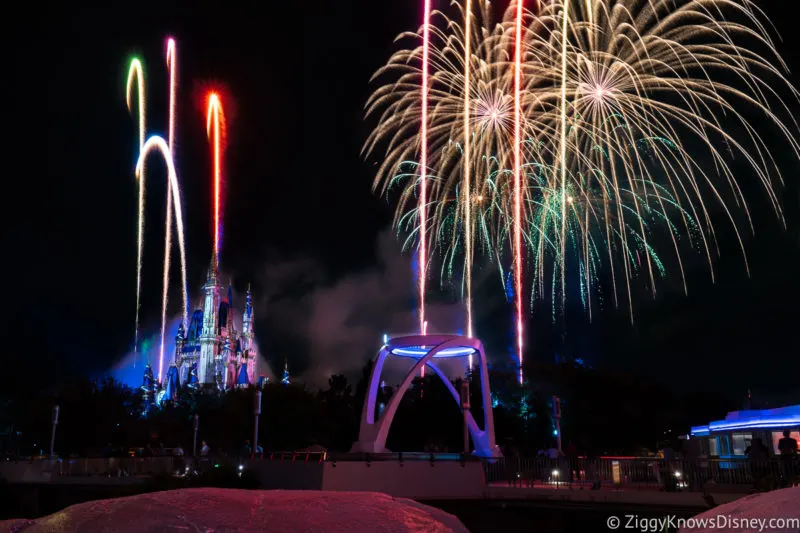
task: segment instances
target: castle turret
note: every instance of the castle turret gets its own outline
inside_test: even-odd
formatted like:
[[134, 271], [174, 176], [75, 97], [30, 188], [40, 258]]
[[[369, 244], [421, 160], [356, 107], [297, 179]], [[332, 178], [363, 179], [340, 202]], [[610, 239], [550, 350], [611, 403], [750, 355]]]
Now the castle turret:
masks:
[[215, 383], [215, 356], [219, 354], [220, 349], [219, 328], [219, 316], [220, 292], [219, 275], [215, 258], [212, 258], [203, 290], [205, 294], [205, 298], [202, 331], [199, 341], [200, 347], [200, 358], [198, 368], [198, 378], [201, 383]]
[[183, 349], [186, 343], [186, 336], [183, 323], [182, 322], [179, 326], [175, 339], [175, 351], [173, 359], [174, 364], [180, 367], [182, 357]]
[[[242, 334], [247, 340], [252, 338], [253, 313], [252, 302], [252, 293], [249, 283], [248, 286], [242, 324]], [[250, 348], [249, 344], [244, 347], [245, 350]]]
[[147, 413], [152, 406], [155, 399], [156, 385], [153, 370], [148, 362], [145, 367], [143, 378], [143, 383], [140, 389], [141, 389], [143, 396], [144, 412]]
[[281, 384], [285, 385], [289, 385], [291, 382], [291, 380], [288, 367], [288, 359], [285, 359], [285, 364], [283, 372], [283, 376], [281, 380]]
[[253, 316], [252, 293], [249, 283], [246, 295], [245, 308], [242, 321], [242, 333], [240, 339], [240, 348], [247, 357], [247, 371], [250, 383], [255, 383], [257, 379], [257, 352], [254, 340], [253, 321]]
[[165, 393], [162, 401], [170, 401], [174, 402], [178, 400], [179, 380], [179, 376], [178, 369], [174, 363], [171, 364], [167, 373], [167, 377], [165, 387]]

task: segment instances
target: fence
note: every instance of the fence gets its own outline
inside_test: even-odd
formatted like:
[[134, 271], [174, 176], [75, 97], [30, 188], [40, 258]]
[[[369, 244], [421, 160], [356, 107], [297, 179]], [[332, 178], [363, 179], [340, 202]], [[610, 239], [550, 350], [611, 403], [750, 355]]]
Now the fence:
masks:
[[533, 487], [568, 488], [576, 486], [594, 489], [615, 488], [631, 490], [706, 491], [712, 483], [718, 490], [752, 488], [763, 490], [796, 483], [800, 472], [800, 465], [797, 460], [788, 461], [777, 458], [756, 462], [746, 459], [665, 460], [656, 458], [607, 458], [595, 459], [577, 458], [570, 460], [564, 458], [555, 460], [539, 457], [490, 460], [484, 463], [487, 484], [505, 484], [522, 487]]
[[[666, 460], [654, 458], [549, 459], [538, 457], [528, 458], [487, 459], [483, 461], [486, 485], [505, 485], [519, 487], [569, 488], [639, 490], [696, 491], [718, 491], [767, 490], [800, 482], [800, 461], [775, 458], [756, 462], [745, 459]], [[35, 477], [47, 474], [51, 477], [110, 477], [167, 475], [196, 469], [200, 471], [215, 467], [230, 467], [242, 470], [256, 468], [259, 462], [275, 462], [301, 464], [347, 461], [431, 461], [471, 461], [477, 459], [456, 454], [334, 454], [315, 452], [267, 452], [261, 456], [249, 458], [229, 456], [225, 457], [195, 458], [176, 456], [104, 458], [77, 458], [58, 460], [37, 460], [13, 462], [0, 462], [0, 477], [9, 481]]]
[[25, 479], [36, 479], [46, 474], [51, 479], [59, 477], [119, 477], [136, 476], [140, 477], [186, 473], [190, 470], [205, 470], [216, 467], [235, 468], [241, 470], [255, 466], [256, 461], [272, 461], [290, 463], [323, 463], [327, 457], [326, 452], [272, 452], [252, 457], [218, 456], [196, 458], [179, 456], [134, 457], [88, 458], [72, 458], [56, 459], [36, 458], [20, 461], [0, 461], [0, 478], [9, 481], [19, 481]]

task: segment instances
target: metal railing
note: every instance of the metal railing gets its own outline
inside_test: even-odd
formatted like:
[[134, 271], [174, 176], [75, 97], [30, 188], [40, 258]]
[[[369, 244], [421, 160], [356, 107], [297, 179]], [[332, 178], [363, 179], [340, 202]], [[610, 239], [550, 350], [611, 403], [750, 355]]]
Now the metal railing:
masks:
[[800, 463], [796, 460], [786, 460], [777, 458], [761, 461], [752, 461], [748, 459], [729, 459], [667, 460], [656, 458], [549, 459], [539, 457], [535, 458], [513, 458], [484, 461], [486, 481], [489, 485], [504, 485], [520, 487], [608, 489], [682, 491], [708, 491], [713, 488], [718, 491], [765, 490], [794, 484], [800, 481]]
[[60, 461], [59, 476], [146, 476], [171, 474], [183, 464], [182, 457], [168, 456], [155, 457], [89, 458], [66, 459]]
[[[529, 458], [512, 458], [482, 460], [487, 485], [497, 486], [549, 488], [643, 490], [713, 492], [764, 490], [800, 483], [800, 461], [777, 458], [756, 462], [746, 459], [665, 460], [657, 458], [548, 459], [543, 457]], [[140, 477], [188, 473], [219, 467], [235, 468], [241, 470], [257, 469], [260, 462], [278, 462], [296, 465], [310, 465], [341, 461], [431, 461], [472, 461], [477, 459], [456, 454], [332, 454], [328, 452], [267, 452], [262, 455], [249, 457], [219, 456], [193, 458], [180, 456], [48, 459], [0, 463], [0, 477], [9, 481], [31, 479], [45, 475], [51, 479], [59, 477]]]

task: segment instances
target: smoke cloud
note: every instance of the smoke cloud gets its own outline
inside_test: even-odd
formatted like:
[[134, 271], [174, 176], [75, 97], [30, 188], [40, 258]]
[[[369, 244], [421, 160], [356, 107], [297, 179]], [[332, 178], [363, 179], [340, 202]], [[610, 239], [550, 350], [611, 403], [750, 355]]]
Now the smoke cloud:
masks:
[[[263, 346], [266, 342], [276, 353], [266, 354], [276, 365], [286, 357], [291, 365], [301, 365], [306, 369], [301, 377], [309, 387], [325, 387], [331, 374], [344, 374], [349, 378], [357, 377], [365, 363], [376, 355], [385, 333], [393, 336], [418, 333], [416, 288], [410, 258], [402, 254], [400, 245], [390, 230], [379, 234], [377, 242], [377, 265], [334, 280], [314, 259], [308, 257], [269, 261], [265, 267], [262, 288], [267, 290], [258, 301], [256, 322], [263, 324], [270, 338], [261, 340]], [[463, 325], [463, 305], [429, 301], [425, 307], [429, 333], [456, 333]], [[299, 353], [278, 353], [289, 346], [303, 346]]]
[[[284, 360], [288, 361], [293, 378], [300, 378], [309, 388], [326, 387], [328, 379], [332, 374], [343, 374], [353, 381], [358, 378], [365, 363], [374, 357], [382, 344], [384, 334], [395, 336], [418, 333], [417, 292], [410, 256], [404, 255], [393, 233], [387, 230], [377, 237], [376, 261], [373, 266], [337, 278], [314, 257], [273, 258], [264, 265], [258, 291], [254, 291], [255, 330], [259, 357], [258, 371], [271, 379], [279, 379]], [[149, 362], [157, 375], [160, 344], [160, 328], [149, 328], [141, 337], [139, 353], [130, 352], [121, 357], [108, 373], [129, 386], [141, 386], [145, 364]], [[459, 333], [464, 324], [463, 304], [429, 301], [425, 302], [429, 333]], [[176, 315], [167, 322], [164, 355], [165, 373], [174, 353], [174, 339], [182, 317]], [[410, 367], [412, 360], [388, 361], [386, 367], [387, 384], [400, 375], [399, 371]], [[241, 332], [241, 314], [244, 308], [245, 293], [233, 291], [234, 326]], [[447, 361], [440, 365], [448, 374], [463, 371], [463, 363]], [[222, 273], [223, 297], [227, 294], [228, 274]], [[192, 308], [198, 308], [201, 295], [193, 293]], [[269, 364], [279, 370], [276, 375]]]

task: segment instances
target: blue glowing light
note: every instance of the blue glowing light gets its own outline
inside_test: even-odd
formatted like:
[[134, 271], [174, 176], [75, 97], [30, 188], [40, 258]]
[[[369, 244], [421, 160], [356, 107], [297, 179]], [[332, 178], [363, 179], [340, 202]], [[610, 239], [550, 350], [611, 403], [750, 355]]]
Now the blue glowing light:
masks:
[[505, 284], [505, 288], [506, 296], [509, 301], [513, 301], [514, 297], [514, 289], [513, 276], [511, 272], [509, 272], [506, 278]]
[[[406, 347], [402, 348], [398, 347], [391, 350], [391, 354], [398, 356], [420, 358], [428, 354], [434, 347], [417, 346], [419, 347]], [[477, 352], [473, 347], [455, 347], [453, 348], [447, 348], [440, 351], [433, 358], [460, 357], [468, 356]]]
[[740, 430], [745, 429], [774, 429], [800, 426], [800, 405], [767, 410], [750, 410], [730, 412], [724, 420], [711, 422], [707, 425], [691, 427], [691, 435], [701, 436], [708, 435], [712, 432]]
[[383, 338], [383, 343], [384, 345], [388, 344], [388, 340], [389, 340], [388, 334], [384, 333]]
[[556, 436], [558, 436], [558, 430], [556, 429], [553, 430], [553, 435]]

